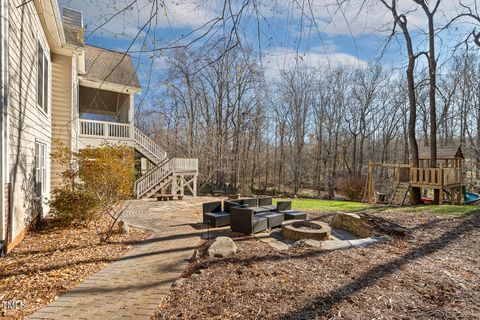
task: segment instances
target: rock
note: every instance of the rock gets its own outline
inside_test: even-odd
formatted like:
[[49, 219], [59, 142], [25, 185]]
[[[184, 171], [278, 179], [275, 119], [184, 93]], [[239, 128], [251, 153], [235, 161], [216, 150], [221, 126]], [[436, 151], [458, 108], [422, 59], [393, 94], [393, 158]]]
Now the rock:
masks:
[[352, 247], [351, 243], [349, 241], [343, 240], [329, 240], [327, 241], [323, 241], [321, 244], [321, 248], [325, 250], [334, 250], [347, 249]]
[[336, 195], [338, 196], [334, 196], [332, 200], [339, 201], [346, 201], [347, 199], [345, 197], [341, 196]]
[[286, 244], [280, 241], [273, 241], [268, 243], [271, 247], [279, 251], [289, 250], [289, 245]]
[[373, 230], [371, 226], [358, 215], [353, 213], [338, 213], [331, 219], [330, 225], [334, 228], [343, 229], [348, 231], [360, 237], [364, 238], [372, 236]]
[[128, 234], [130, 230], [129, 231], [129, 226], [125, 221], [121, 220], [118, 223], [118, 230], [120, 234]]
[[322, 247], [322, 243], [325, 241], [321, 241], [310, 239], [306, 239], [308, 240], [305, 240], [304, 244], [311, 247]]
[[207, 256], [216, 257], [228, 257], [234, 255], [237, 251], [237, 247], [235, 243], [231, 238], [227, 237], [217, 237], [209, 247], [207, 251]]
[[362, 239], [350, 240], [349, 241], [353, 248], [354, 247], [362, 247], [381, 242], [387, 241], [391, 241], [392, 239], [391, 237], [387, 236], [382, 236], [378, 237], [371, 237]]

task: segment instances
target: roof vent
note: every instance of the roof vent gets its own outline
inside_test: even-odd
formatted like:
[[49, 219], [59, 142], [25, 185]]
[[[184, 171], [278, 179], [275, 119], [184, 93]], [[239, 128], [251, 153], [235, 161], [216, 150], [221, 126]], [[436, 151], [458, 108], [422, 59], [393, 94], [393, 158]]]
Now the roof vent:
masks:
[[70, 8], [64, 7], [63, 8], [63, 21], [64, 23], [83, 28], [83, 16], [82, 12]]

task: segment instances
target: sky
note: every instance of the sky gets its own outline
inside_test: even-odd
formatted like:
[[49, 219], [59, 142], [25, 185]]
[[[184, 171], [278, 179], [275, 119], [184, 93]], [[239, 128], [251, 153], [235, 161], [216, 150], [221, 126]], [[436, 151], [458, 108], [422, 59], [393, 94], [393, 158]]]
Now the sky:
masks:
[[[281, 70], [297, 62], [310, 67], [343, 65], [355, 68], [374, 63], [401, 69], [405, 64], [405, 50], [402, 37], [395, 38], [383, 52], [388, 37], [392, 30], [391, 13], [377, 0], [369, 0], [370, 4], [362, 5], [364, 0], [349, 0], [347, 5], [339, 8], [336, 0], [257, 0], [243, 11], [240, 31], [243, 42], [254, 48], [264, 68], [267, 80], [278, 79]], [[194, 47], [214, 38], [222, 30], [214, 25], [214, 20], [222, 15], [224, 0], [59, 0], [60, 7], [66, 6], [83, 12], [86, 29], [87, 43], [120, 51], [128, 51], [138, 66], [139, 79], [144, 89], [142, 94], [149, 95], [162, 87], [161, 80], [168, 67], [168, 50], [156, 50], [168, 46], [188, 43], [206, 34], [208, 35], [193, 43]], [[420, 30], [425, 30], [426, 22], [425, 15], [412, 0], [400, 0], [399, 12], [408, 12], [408, 21], [418, 52], [426, 47], [425, 36]], [[441, 33], [437, 50], [440, 56], [447, 56], [454, 44], [475, 26], [464, 21]], [[443, 0], [437, 16], [437, 26], [443, 26], [447, 20], [462, 10], [457, 0]], [[233, 13], [240, 11], [240, 0], [233, 1]], [[464, 4], [473, 3], [477, 0], [462, 0]], [[159, 13], [151, 20], [151, 10]]]

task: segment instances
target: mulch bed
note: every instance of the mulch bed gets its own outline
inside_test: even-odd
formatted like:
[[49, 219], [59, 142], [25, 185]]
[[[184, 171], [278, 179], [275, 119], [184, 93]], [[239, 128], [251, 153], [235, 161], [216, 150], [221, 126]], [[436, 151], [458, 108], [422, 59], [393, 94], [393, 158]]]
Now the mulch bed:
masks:
[[[440, 216], [424, 213], [393, 212], [386, 211], [371, 214], [410, 229], [407, 237], [394, 237], [393, 241], [363, 248], [332, 251], [324, 251], [307, 247], [296, 247], [284, 252], [276, 251], [266, 244], [252, 238], [236, 241], [239, 251], [235, 257], [225, 259], [211, 258], [193, 263], [190, 268], [191, 274], [178, 286], [174, 288], [162, 303], [157, 315], [157, 319], [478, 319], [480, 312], [480, 213], [462, 217]], [[311, 214], [319, 220], [328, 221], [330, 214]]]
[[[36, 230], [31, 231], [21, 243], [7, 256], [0, 258], [0, 317], [9, 319], [20, 318], [30, 314], [51, 302], [57, 297], [77, 285], [90, 275], [102, 269], [109, 263], [116, 260], [128, 251], [135, 245], [146, 239], [151, 235], [151, 231], [131, 227], [128, 234], [114, 234], [107, 243], [100, 243], [99, 238], [93, 225], [86, 227], [64, 227], [56, 220], [49, 218], [42, 221]], [[25, 307], [20, 310], [2, 310], [1, 301], [22, 301]], [[107, 221], [101, 221], [96, 225], [101, 230], [106, 230]]]

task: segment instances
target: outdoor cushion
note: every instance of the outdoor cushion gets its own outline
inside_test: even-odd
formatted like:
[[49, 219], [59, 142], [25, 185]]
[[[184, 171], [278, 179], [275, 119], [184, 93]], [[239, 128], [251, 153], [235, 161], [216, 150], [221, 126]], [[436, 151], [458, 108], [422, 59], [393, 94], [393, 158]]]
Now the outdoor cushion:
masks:
[[273, 199], [272, 197], [268, 197], [262, 196], [264, 197], [258, 197], [258, 206], [263, 207], [267, 206], [271, 206], [272, 204]]
[[204, 223], [216, 228], [217, 227], [226, 226], [230, 224], [230, 214], [223, 212], [212, 212], [204, 214]]
[[231, 208], [235, 207], [239, 207], [242, 206], [239, 200], [227, 200], [229, 201], [224, 201], [223, 206], [224, 204], [224, 211], [228, 213], [232, 212], [231, 211]]
[[285, 220], [300, 219], [307, 219], [307, 215], [306, 213], [295, 210], [285, 210], [280, 212], [278, 212], [284, 214], [284, 216]]
[[256, 207], [258, 206], [257, 199], [255, 198], [244, 198], [241, 203], [248, 206], [249, 208], [252, 207]]
[[247, 207], [250, 209], [256, 214], [268, 212], [270, 211], [269, 209], [262, 207]]
[[264, 208], [268, 210], [269, 211], [276, 211], [277, 209], [278, 208], [274, 205], [263, 205], [265, 206], [261, 206], [259, 207]]
[[270, 229], [280, 226], [285, 219], [284, 216], [284, 214], [280, 213], [271, 212], [267, 212], [265, 213], [261, 213], [255, 216], [264, 217], [268, 219], [268, 228]]
[[291, 208], [291, 201], [278, 201], [277, 204], [277, 212], [281, 212], [286, 210], [290, 210]]

